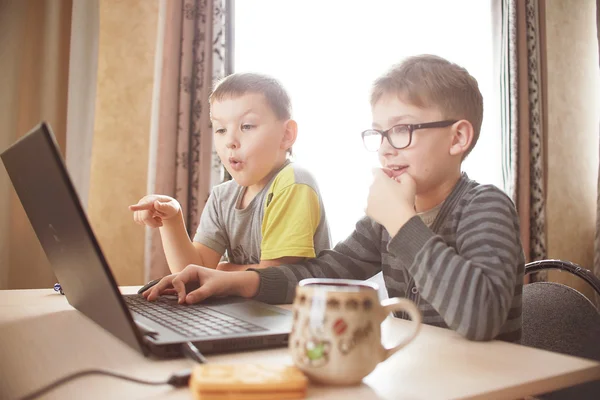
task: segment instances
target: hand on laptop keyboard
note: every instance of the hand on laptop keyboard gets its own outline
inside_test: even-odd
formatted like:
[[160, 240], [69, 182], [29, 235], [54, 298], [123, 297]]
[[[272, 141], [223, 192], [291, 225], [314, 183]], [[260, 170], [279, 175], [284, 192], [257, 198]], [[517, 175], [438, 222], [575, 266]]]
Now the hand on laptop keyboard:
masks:
[[[156, 300], [160, 295], [173, 294], [177, 294], [179, 304], [185, 303], [189, 304], [196, 303], [213, 296], [239, 296], [249, 298], [255, 296], [258, 290], [259, 284], [259, 277], [257, 273], [252, 271], [230, 272], [221, 271], [194, 265], [188, 265], [182, 272], [166, 276], [151, 288], [143, 292], [143, 296], [150, 301]], [[198, 288], [189, 292], [186, 291], [186, 284], [188, 287], [195, 282], [200, 285]]]

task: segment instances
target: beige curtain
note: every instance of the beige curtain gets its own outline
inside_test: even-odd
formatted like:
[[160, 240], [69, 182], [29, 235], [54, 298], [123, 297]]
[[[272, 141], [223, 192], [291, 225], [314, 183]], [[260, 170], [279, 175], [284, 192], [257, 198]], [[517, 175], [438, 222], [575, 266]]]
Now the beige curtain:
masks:
[[95, 114], [98, 62], [99, 16], [99, 0], [73, 0], [71, 24], [68, 91], [68, 102], [66, 148], [66, 162], [68, 170], [84, 209], [87, 209], [90, 185], [92, 150], [94, 131], [94, 118]]
[[[214, 81], [224, 76], [230, 47], [226, 42], [230, 40], [226, 30], [227, 13], [225, 0], [174, 0], [161, 3], [161, 11], [157, 57], [160, 61], [157, 67], [151, 134], [148, 192], [174, 196], [181, 203], [189, 234], [193, 235], [197, 227], [200, 215], [208, 197], [212, 186], [222, 180], [222, 169], [213, 149], [209, 115], [208, 98]], [[147, 234], [145, 264], [146, 279], [152, 279], [165, 275], [169, 272], [158, 231], [148, 229]]]
[[[496, 53], [499, 66], [499, 89], [501, 102], [502, 151], [504, 184], [506, 192], [511, 196], [517, 207], [521, 225], [521, 237], [527, 261], [532, 261], [546, 258], [545, 198], [546, 178], [544, 155], [545, 151], [545, 106], [543, 97], [544, 89], [544, 4], [544, 0], [497, 0], [494, 4], [494, 21], [496, 21]], [[545, 280], [545, 272], [532, 278], [532, 280]]]
[[[67, 116], [67, 100], [72, 2], [68, 0], [59, 1], [49, 0], [0, 0], [0, 88], [0, 148], [4, 149], [42, 120], [48, 121], [51, 125], [63, 152], [65, 152]], [[15, 194], [3, 166], [0, 170], [0, 288], [31, 288], [50, 287], [56, 282], [44, 253]]]

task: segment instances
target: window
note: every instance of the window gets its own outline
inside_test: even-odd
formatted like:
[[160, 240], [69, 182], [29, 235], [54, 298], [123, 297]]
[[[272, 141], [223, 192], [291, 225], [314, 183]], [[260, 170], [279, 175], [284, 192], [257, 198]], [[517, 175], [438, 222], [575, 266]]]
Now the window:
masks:
[[371, 176], [371, 167], [379, 165], [376, 155], [363, 150], [360, 132], [371, 126], [369, 90], [375, 78], [406, 56], [425, 53], [436, 54], [464, 66], [478, 81], [484, 97], [484, 121], [479, 142], [464, 164], [464, 169], [472, 179], [502, 187], [500, 148], [500, 130], [493, 84], [492, 26], [490, 2], [479, 0], [422, 0], [418, 1], [374, 0], [367, 2], [353, 2], [341, 0], [235, 0], [235, 70], [259, 72], [271, 75], [280, 80], [290, 93], [295, 117], [299, 124], [299, 137], [294, 147], [295, 161], [315, 174], [323, 196], [334, 243], [344, 239], [363, 215]]

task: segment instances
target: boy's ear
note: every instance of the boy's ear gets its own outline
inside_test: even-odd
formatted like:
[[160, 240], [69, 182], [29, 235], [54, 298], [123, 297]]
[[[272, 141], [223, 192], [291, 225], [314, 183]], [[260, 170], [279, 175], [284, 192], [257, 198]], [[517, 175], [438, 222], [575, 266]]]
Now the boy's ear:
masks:
[[291, 148], [295, 142], [297, 137], [298, 130], [298, 126], [296, 121], [292, 119], [288, 119], [284, 124], [284, 135], [282, 139], [281, 146], [282, 149], [287, 150]]
[[474, 132], [472, 124], [466, 120], [461, 120], [454, 124], [453, 129], [453, 135], [450, 150], [450, 155], [461, 155], [466, 153], [470, 147], [473, 140]]

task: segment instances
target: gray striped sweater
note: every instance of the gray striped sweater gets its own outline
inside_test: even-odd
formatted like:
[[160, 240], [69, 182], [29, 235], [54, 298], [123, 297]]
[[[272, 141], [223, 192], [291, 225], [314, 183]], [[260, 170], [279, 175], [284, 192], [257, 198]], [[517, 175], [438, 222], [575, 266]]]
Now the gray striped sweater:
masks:
[[521, 302], [524, 267], [524, 256], [520, 238], [518, 218], [513, 202], [501, 191], [492, 185], [480, 185], [463, 174], [443, 204], [431, 227], [427, 227], [418, 216], [411, 218], [392, 239], [383, 226], [366, 217], [358, 222], [353, 233], [332, 250], [322, 251], [317, 258], [293, 265], [284, 265], [254, 271], [260, 274], [260, 287], [255, 299], [276, 304], [293, 302], [296, 286], [301, 279], [312, 277], [323, 277], [365, 280], [382, 271], [389, 297], [405, 297], [414, 301], [419, 307], [427, 324], [451, 328], [472, 341], [496, 339], [519, 342], [521, 335]]

